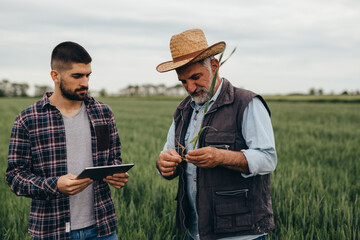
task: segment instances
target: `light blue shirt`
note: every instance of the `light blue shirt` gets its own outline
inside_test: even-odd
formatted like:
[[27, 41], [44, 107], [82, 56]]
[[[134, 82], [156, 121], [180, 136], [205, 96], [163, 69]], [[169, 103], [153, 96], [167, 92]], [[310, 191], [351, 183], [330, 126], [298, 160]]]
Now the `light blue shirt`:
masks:
[[[277, 159], [273, 131], [269, 115], [261, 100], [257, 98], [253, 98], [244, 111], [242, 126], [242, 133], [248, 147], [246, 150], [242, 150], [247, 160], [250, 174], [241, 173], [245, 178], [257, 175], [262, 175], [270, 173], [275, 170], [277, 163]], [[197, 177], [196, 172], [196, 166], [188, 162], [186, 172], [186, 176], [187, 182], [186, 187], [186, 191], [189, 201], [191, 210], [189, 234], [191, 235], [193, 239], [198, 239], [198, 219], [196, 209], [196, 191], [197, 193], [196, 182]], [[193, 144], [189, 142], [193, 139], [200, 129], [201, 122], [204, 115], [205, 104], [201, 106], [191, 101], [191, 106], [194, 110], [185, 137], [186, 152], [193, 149]], [[174, 120], [169, 130], [166, 143], [163, 149], [163, 151], [175, 149], [175, 142], [174, 138], [175, 134], [175, 125]], [[226, 238], [223, 239], [249, 240], [263, 235], [248, 235]], [[223, 83], [223, 79], [220, 85], [210, 102], [209, 109], [216, 100], [220, 93]]]

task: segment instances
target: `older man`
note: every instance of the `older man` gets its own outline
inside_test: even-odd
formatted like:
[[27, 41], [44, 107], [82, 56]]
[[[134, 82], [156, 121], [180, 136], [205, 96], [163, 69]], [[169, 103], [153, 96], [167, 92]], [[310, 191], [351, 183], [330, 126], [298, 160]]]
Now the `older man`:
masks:
[[[275, 169], [277, 162], [273, 132], [270, 117], [270, 111], [262, 97], [250, 91], [233, 87], [229, 81], [217, 75], [214, 91], [212, 95], [210, 90], [212, 81], [219, 67], [219, 61], [213, 56], [224, 51], [226, 42], [221, 42], [208, 46], [204, 33], [199, 29], [192, 29], [173, 36], [170, 42], [172, 60], [158, 65], [156, 69], [160, 72], [175, 70], [180, 81], [189, 94], [177, 107], [173, 116], [173, 122], [169, 130], [166, 144], [157, 161], [157, 167], [161, 175], [168, 180], [179, 176], [179, 182], [177, 200], [176, 225], [184, 231], [189, 231], [189, 239], [265, 239], [268, 232], [274, 228], [272, 205], [270, 194], [270, 173]], [[197, 144], [193, 150], [193, 140], [199, 133], [200, 128], [204, 127]], [[209, 109], [205, 114], [206, 102], [210, 98]]]

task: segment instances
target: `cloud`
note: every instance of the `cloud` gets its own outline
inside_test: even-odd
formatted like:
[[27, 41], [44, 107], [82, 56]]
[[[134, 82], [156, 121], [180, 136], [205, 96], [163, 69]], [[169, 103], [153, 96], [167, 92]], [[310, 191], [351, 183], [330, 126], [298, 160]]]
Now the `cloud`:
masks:
[[261, 93], [282, 93], [298, 91], [305, 91], [314, 86], [322, 87], [327, 92], [338, 89], [358, 89], [360, 77], [360, 34], [358, 30], [360, 2], [356, 0], [338, 1], [312, 0], [296, 1], [277, 0], [271, 1], [260, 0], [248, 1], [242, 0], [212, 1], [169, 0], [137, 1], [94, 1], [50, 1], [0, 0], [0, 35], [4, 36], [0, 40], [0, 79], [7, 78], [13, 81], [22, 81], [26, 79], [30, 84], [51, 83], [49, 76], [49, 59], [53, 47], [62, 41], [70, 40], [80, 42], [94, 58], [91, 88], [105, 88], [109, 91], [116, 91], [130, 84], [144, 84], [148, 83], [172, 85], [176, 84], [176, 75], [172, 73], [160, 74], [155, 71], [155, 66], [164, 61], [170, 60], [169, 42], [171, 35], [192, 28], [199, 28], [203, 29], [210, 44], [223, 40], [227, 42], [229, 50], [237, 46], [237, 51], [230, 61], [221, 69], [222, 75], [228, 77], [235, 85], [246, 87]]

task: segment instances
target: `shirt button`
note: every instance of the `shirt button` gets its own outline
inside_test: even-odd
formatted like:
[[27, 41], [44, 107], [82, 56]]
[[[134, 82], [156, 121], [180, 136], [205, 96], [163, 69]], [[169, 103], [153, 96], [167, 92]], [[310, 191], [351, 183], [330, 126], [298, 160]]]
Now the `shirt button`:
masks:
[[62, 118], [58, 115], [57, 118], [58, 119]]
[[197, 180], [196, 178], [193, 179], [195, 183]]
[[63, 134], [61, 132], [60, 137], [63, 137]]

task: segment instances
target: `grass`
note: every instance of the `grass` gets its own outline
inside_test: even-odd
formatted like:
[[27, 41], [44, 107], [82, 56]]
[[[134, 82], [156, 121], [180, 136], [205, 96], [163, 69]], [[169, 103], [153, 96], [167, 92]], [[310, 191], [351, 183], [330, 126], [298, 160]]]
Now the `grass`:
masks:
[[[268, 101], [272, 114], [272, 121], [275, 134], [278, 157], [278, 167], [272, 175], [272, 197], [276, 229], [269, 235], [270, 239], [360, 239], [360, 147], [360, 104], [355, 102], [351, 104], [344, 103], [297, 101]], [[117, 232], [120, 239], [181, 239], [182, 234], [174, 228], [175, 200], [178, 180], [168, 181], [158, 176], [155, 163], [166, 139], [167, 132], [172, 120], [172, 114], [179, 101], [178, 97], [164, 99], [158, 98], [106, 98], [101, 100], [111, 106], [114, 112], [122, 144], [122, 155], [125, 163], [135, 162], [135, 166], [130, 172], [130, 180], [126, 187], [120, 190], [112, 190], [119, 222]], [[27, 106], [33, 103], [36, 99], [0, 99], [0, 193], [0, 239], [30, 239], [27, 232], [30, 199], [19, 197], [12, 193], [4, 180], [6, 167], [8, 145], [11, 128], [16, 115]]]
[[360, 103], [360, 95], [306, 95], [294, 94], [296, 95], [291, 95], [281, 96], [283, 95], [275, 96], [265, 96], [265, 99], [269, 101], [286, 102], [313, 102], [324, 103], [322, 102], [329, 103]]

